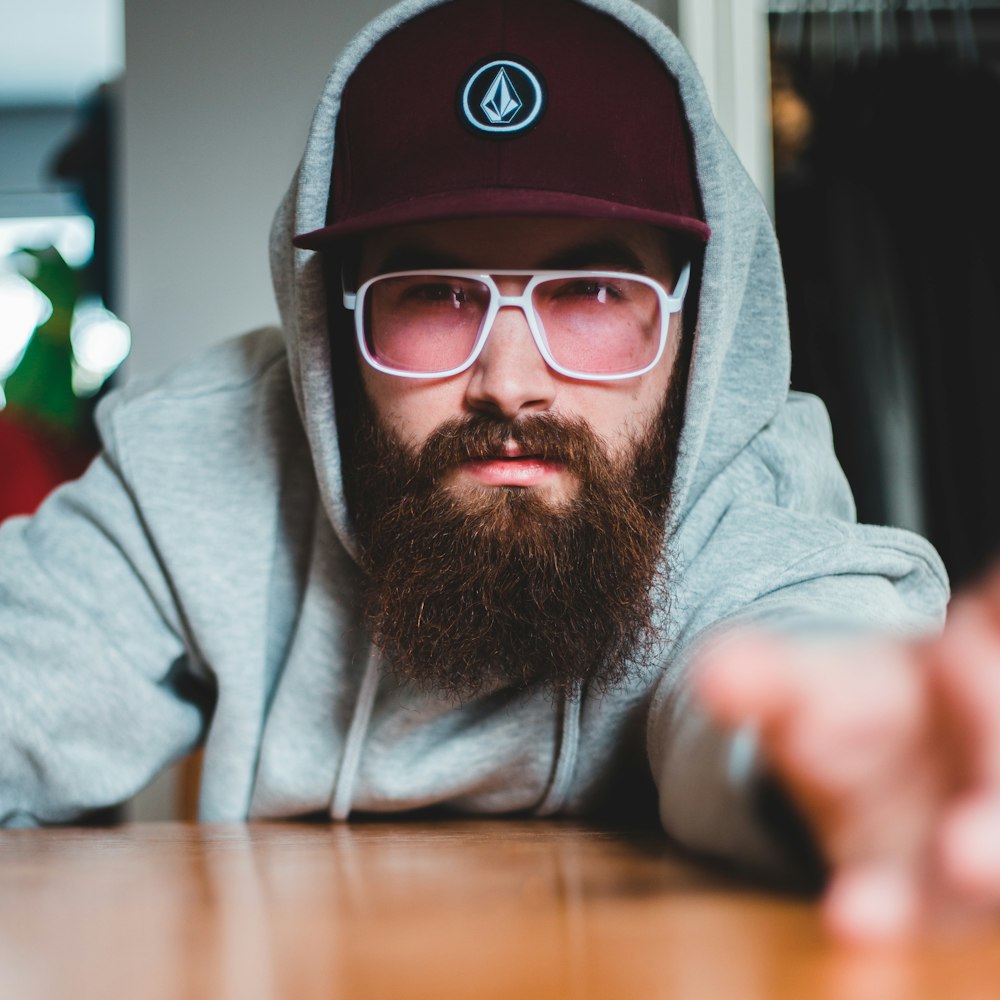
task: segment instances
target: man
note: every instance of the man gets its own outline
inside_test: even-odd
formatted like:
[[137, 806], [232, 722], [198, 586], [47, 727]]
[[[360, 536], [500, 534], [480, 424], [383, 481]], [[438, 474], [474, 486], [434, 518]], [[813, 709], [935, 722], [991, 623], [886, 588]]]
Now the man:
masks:
[[[203, 741], [202, 819], [409, 811], [435, 805], [470, 813], [658, 815], [669, 834], [689, 848], [787, 879], [811, 868], [791, 800], [830, 868], [830, 924], [843, 935], [893, 934], [914, 924], [927, 854], [959, 791], [989, 783], [942, 772], [931, 735], [960, 733], [971, 713], [959, 706], [947, 720], [927, 694], [962, 656], [946, 645], [917, 645], [940, 625], [948, 590], [939, 560], [927, 544], [903, 532], [857, 526], [820, 404], [788, 393], [787, 333], [778, 251], [764, 208], [714, 122], [699, 80], [676, 39], [644, 10], [615, 0], [460, 0], [404, 3], [367, 28], [331, 74], [302, 163], [272, 230], [273, 266], [284, 328], [236, 340], [161, 382], [120, 392], [101, 412], [105, 451], [84, 478], [0, 533], [0, 817], [8, 824], [62, 821], [129, 796], [169, 761]], [[997, 899], [988, 851], [978, 869], [935, 864], [952, 891]], [[861, 699], [864, 741], [851, 729]]]

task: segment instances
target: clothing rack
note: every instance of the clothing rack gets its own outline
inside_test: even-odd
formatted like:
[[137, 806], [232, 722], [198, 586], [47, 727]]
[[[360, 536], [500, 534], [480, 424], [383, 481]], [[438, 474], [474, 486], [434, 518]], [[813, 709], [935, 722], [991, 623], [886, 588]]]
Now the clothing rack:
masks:
[[863, 56], [915, 49], [949, 49], [965, 63], [979, 62], [983, 48], [995, 49], [1000, 34], [1000, 0], [768, 0], [767, 8], [771, 18], [772, 38], [776, 51], [798, 53], [807, 50], [811, 55], [854, 63]]
[[881, 12], [890, 14], [903, 12], [916, 13], [930, 13], [941, 12], [950, 13], [973, 12], [979, 10], [1000, 10], [1000, 0], [768, 0], [767, 6], [768, 12], [773, 14], [792, 13], [805, 14], [822, 13], [859, 13], [864, 14]]
[[[994, 388], [1000, 378], [1000, 292], [988, 276], [1000, 273], [1000, 251], [993, 237], [1000, 226], [1000, 159], [992, 133], [1000, 103], [1000, 3], [918, 0], [770, 0], [771, 73], [775, 160], [775, 215], [785, 274], [792, 341], [792, 386], [819, 395], [828, 405], [839, 456], [853, 487], [861, 520], [907, 525], [927, 534], [943, 556], [957, 586], [981, 573], [985, 555], [1000, 546], [1000, 468], [992, 459], [1000, 408]], [[948, 211], [925, 211], [944, 199]]]

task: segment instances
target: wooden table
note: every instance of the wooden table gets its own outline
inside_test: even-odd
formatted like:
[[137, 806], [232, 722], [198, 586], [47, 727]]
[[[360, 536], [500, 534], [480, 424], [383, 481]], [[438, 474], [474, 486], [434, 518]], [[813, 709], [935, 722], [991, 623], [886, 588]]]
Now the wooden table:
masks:
[[560, 822], [442, 821], [413, 823], [366, 823], [346, 825], [262, 824], [249, 826], [137, 825], [107, 830], [77, 829], [0, 832], [0, 996], [6, 1000], [108, 1000], [313, 998], [464, 998], [686, 998], [842, 1000], [959, 1000], [1000, 997], [1000, 926], [895, 952], [849, 949], [831, 944], [821, 933], [815, 904], [737, 885], [677, 860], [657, 833], [613, 831]]

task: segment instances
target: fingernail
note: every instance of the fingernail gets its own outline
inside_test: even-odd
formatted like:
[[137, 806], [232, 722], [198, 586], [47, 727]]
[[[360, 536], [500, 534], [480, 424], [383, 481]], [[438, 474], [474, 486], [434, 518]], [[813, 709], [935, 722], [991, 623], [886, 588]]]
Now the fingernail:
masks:
[[841, 939], [861, 943], [882, 943], [899, 941], [909, 936], [916, 927], [919, 912], [918, 897], [913, 877], [909, 872], [895, 868], [879, 867], [839, 875], [828, 893], [824, 908], [828, 925], [834, 934]]
[[991, 801], [970, 803], [955, 814], [949, 823], [944, 842], [945, 866], [954, 887], [963, 893], [976, 896], [983, 895], [992, 899], [1000, 892], [1000, 803]]

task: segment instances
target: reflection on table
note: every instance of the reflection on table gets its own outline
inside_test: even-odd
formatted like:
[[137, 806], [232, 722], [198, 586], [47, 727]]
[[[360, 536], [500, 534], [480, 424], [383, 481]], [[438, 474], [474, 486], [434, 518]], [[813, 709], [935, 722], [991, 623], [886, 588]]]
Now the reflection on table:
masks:
[[656, 831], [619, 831], [556, 822], [446, 821], [347, 825], [261, 824], [248, 826], [136, 825], [113, 829], [24, 830], [0, 832], [0, 998], [136, 998], [156, 1000], [330, 997], [365, 998], [672, 998], [892, 1000], [981, 998], [1000, 988], [1000, 925], [896, 951], [852, 950], [833, 945], [822, 935], [816, 904], [740, 885], [679, 860]]

